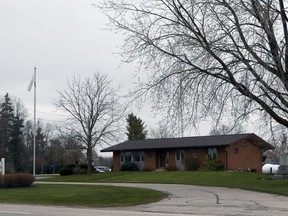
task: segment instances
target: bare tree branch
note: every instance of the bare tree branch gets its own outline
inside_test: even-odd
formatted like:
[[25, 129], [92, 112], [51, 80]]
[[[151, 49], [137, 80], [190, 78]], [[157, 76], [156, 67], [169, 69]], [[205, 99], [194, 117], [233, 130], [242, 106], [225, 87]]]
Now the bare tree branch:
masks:
[[229, 116], [235, 116], [235, 120], [246, 120], [248, 115], [256, 114], [262, 117], [270, 117], [276, 122], [287, 127], [288, 123], [288, 54], [287, 5], [286, 1], [243, 0], [239, 1], [227, 0], [150, 0], [146, 1], [110, 0], [97, 5], [110, 19], [113, 29], [123, 31], [126, 37], [122, 55], [127, 62], [139, 60], [148, 74], [147, 82], [141, 84], [136, 92], [140, 95], [149, 95], [157, 108], [162, 108], [168, 110], [168, 115], [176, 117], [182, 107], [181, 115], [186, 121], [186, 125], [194, 124], [210, 116], [219, 119]]
[[66, 124], [69, 125], [69, 130], [72, 131], [72, 134], [76, 134], [77, 138], [82, 142], [84, 147], [87, 151], [88, 168], [88, 172], [91, 173], [92, 167], [92, 154], [93, 150], [96, 146], [100, 146], [104, 144], [110, 144], [111, 140], [115, 139], [115, 135], [120, 131], [120, 121], [124, 119], [126, 115], [126, 106], [120, 105], [120, 98], [117, 94], [118, 89], [113, 88], [111, 85], [111, 81], [108, 80], [106, 75], [102, 75], [98, 73], [89, 78], [82, 79], [79, 77], [73, 77], [71, 82], [68, 82], [68, 90], [64, 91], [58, 91], [59, 97], [55, 102], [55, 106], [68, 112], [71, 117], [67, 120]]

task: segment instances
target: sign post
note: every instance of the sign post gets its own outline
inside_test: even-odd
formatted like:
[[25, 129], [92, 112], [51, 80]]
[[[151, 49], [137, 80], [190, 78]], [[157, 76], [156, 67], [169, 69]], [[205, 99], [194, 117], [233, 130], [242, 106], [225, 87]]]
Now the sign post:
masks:
[[1, 158], [0, 165], [0, 174], [4, 175], [5, 173], [5, 158]]

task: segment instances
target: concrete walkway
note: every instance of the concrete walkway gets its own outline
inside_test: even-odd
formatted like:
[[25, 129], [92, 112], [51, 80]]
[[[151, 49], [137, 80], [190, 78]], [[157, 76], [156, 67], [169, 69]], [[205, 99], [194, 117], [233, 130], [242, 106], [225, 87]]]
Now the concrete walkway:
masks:
[[[251, 215], [255, 216], [288, 215], [288, 197], [281, 196], [244, 190], [215, 187], [207, 187], [188, 185], [164, 184], [150, 184], [108, 183], [51, 183], [54, 184], [78, 184], [82, 185], [86, 184], [93, 185], [106, 185], [119, 186], [143, 188], [147, 188], [162, 191], [169, 194], [167, 198], [155, 203], [130, 207], [120, 208], [106, 208], [105, 210], [110, 210], [123, 212], [161, 213], [180, 215], [226, 215], [236, 216]], [[44, 182], [39, 182], [37, 183], [48, 184]]]

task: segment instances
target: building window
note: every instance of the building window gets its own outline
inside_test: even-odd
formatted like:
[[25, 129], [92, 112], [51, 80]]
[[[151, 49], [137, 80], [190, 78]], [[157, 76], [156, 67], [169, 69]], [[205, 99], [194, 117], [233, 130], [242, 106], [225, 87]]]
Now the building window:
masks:
[[177, 150], [176, 153], [176, 160], [179, 161], [184, 161], [185, 159], [185, 151], [183, 150]]
[[132, 156], [131, 152], [125, 152], [125, 162], [131, 162], [132, 160]]
[[132, 161], [132, 156], [131, 152], [122, 152], [120, 158], [121, 163], [130, 162]]
[[120, 157], [120, 162], [123, 163], [125, 162], [125, 153], [123, 152], [121, 152]]
[[122, 152], [120, 156], [120, 159], [121, 163], [132, 162], [139, 162], [144, 161], [144, 153], [142, 152]]
[[238, 147], [235, 147], [234, 149], [234, 153], [237, 154], [239, 151]]
[[133, 161], [135, 162], [139, 162], [144, 161], [144, 153], [142, 152], [133, 152]]
[[141, 160], [140, 156], [140, 152], [134, 152], [133, 155], [133, 161], [138, 162]]
[[208, 150], [207, 155], [209, 160], [216, 160], [217, 158], [217, 148], [208, 148]]

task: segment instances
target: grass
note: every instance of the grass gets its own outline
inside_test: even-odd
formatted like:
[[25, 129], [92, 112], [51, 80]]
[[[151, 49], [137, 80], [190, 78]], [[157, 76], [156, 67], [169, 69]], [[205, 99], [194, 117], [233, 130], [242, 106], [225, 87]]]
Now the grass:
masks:
[[288, 196], [288, 180], [271, 180], [272, 176], [253, 173], [227, 172], [188, 171], [171, 171], [169, 172], [119, 172], [99, 173], [90, 175], [57, 176], [53, 175], [48, 178], [39, 179], [39, 181], [44, 181], [55, 182], [55, 185], [41, 184], [37, 184], [27, 188], [20, 188], [0, 189], [0, 202], [28, 204], [56, 205], [69, 206], [96, 207], [108, 207], [129, 206], [143, 204], [158, 201], [167, 195], [157, 191], [137, 188], [89, 185], [57, 185], [57, 182], [78, 182], [113, 183], [148, 183], [171, 184], [199, 185], [206, 186], [215, 186], [233, 188], [237, 188], [265, 192]]
[[0, 203], [11, 203], [51, 205], [71, 206], [94, 207], [110, 207], [127, 206], [136, 205], [158, 201], [166, 195], [157, 191], [144, 189], [123, 187], [103, 186], [75, 185], [44, 185], [36, 184], [31, 187], [23, 188], [18, 188], [0, 189]]
[[63, 182], [99, 182], [116, 183], [120, 182], [135, 183], [156, 183], [196, 185], [209, 186], [214, 186], [245, 189], [288, 196], [288, 180], [271, 180], [272, 176], [253, 173], [229, 172], [218, 172], [196, 171], [170, 171], [168, 172], [120, 172], [100, 173], [88, 176], [84, 175], [68, 176], [58, 176], [51, 178], [45, 179], [42, 181]]

